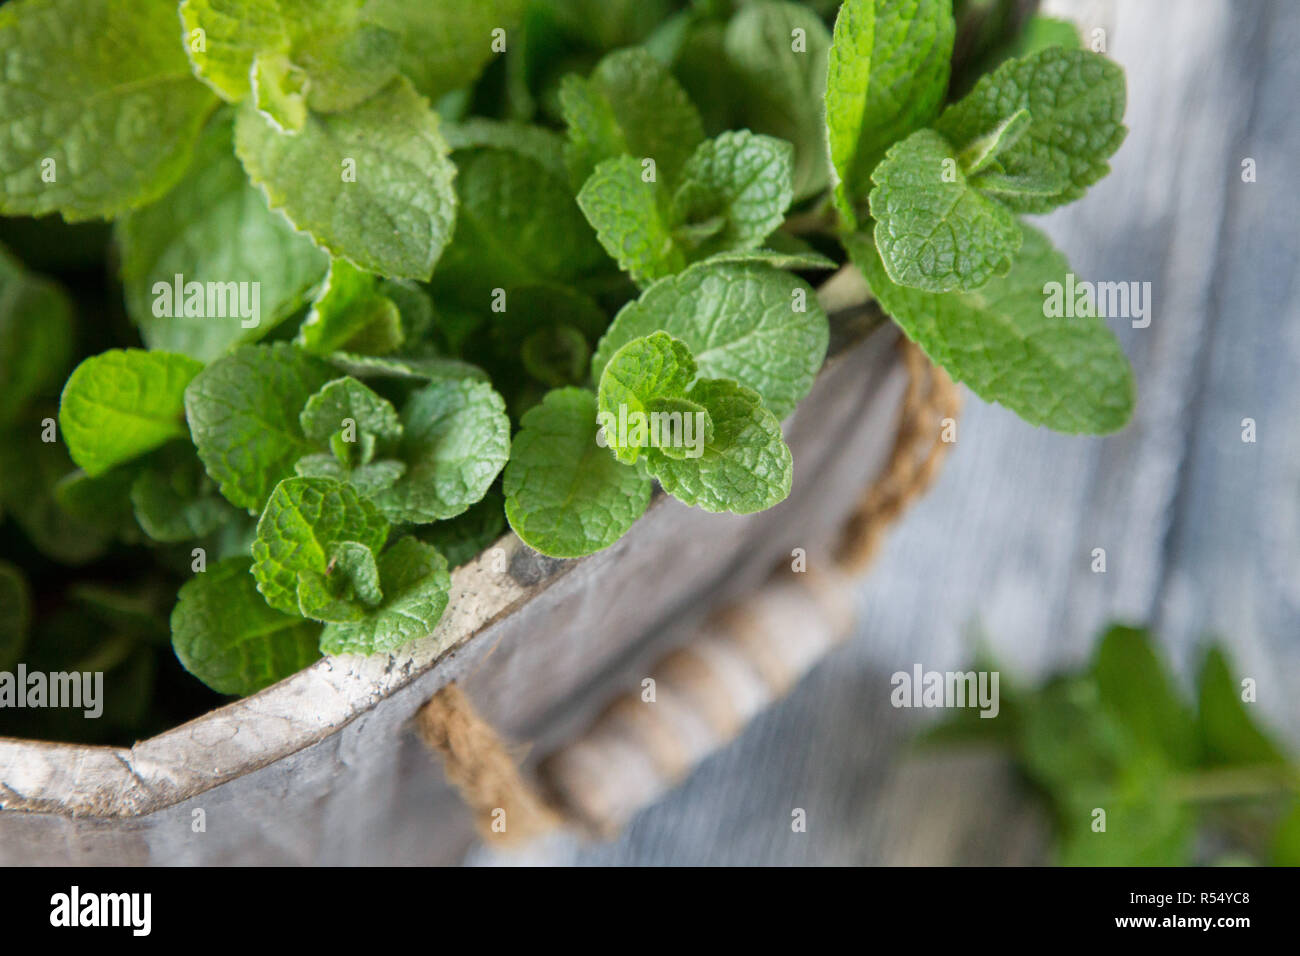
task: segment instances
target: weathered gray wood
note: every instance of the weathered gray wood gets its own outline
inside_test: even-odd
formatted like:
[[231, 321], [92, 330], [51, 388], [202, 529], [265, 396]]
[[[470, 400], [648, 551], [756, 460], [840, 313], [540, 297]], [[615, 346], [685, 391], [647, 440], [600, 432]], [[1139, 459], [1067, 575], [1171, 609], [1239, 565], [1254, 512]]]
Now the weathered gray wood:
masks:
[[[888, 705], [889, 675], [918, 661], [941, 671], [967, 663], [976, 636], [985, 639], [1009, 668], [1036, 675], [1077, 661], [1090, 651], [1099, 626], [1114, 617], [1152, 623], [1185, 676], [1206, 633], [1217, 634], [1259, 686], [1261, 711], [1275, 730], [1300, 745], [1300, 433], [1291, 423], [1300, 404], [1300, 333], [1295, 276], [1300, 254], [1300, 203], [1291, 169], [1300, 150], [1295, 104], [1300, 84], [1300, 5], [1286, 0], [1136, 0], [1099, 4], [1067, 2], [1049, 4], [1107, 32], [1109, 51], [1128, 72], [1128, 139], [1113, 161], [1113, 172], [1079, 202], [1048, 218], [1046, 226], [1082, 278], [1152, 281], [1156, 307], [1150, 329], [1115, 325], [1136, 369], [1141, 402], [1130, 429], [1109, 439], [1073, 439], [1030, 428], [1005, 411], [969, 398], [956, 447], [935, 490], [903, 521], [861, 591], [863, 618], [856, 640], [833, 655], [791, 696], [610, 844], [586, 847], [572, 838], [556, 840], [521, 857], [477, 851], [471, 861], [675, 864], [888, 863], [1007, 863], [1043, 858], [1042, 821], [992, 762], [968, 755], [913, 764], [906, 745], [927, 717]], [[1248, 416], [1258, 421], [1259, 443], [1242, 445], [1240, 421]], [[808, 833], [790, 833], [791, 808], [808, 811]], [[1108, 549], [1107, 574], [1089, 571], [1094, 546]], [[1241, 159], [1257, 159], [1258, 182], [1241, 182]]]
[[[904, 382], [891, 327], [863, 337], [870, 314], [845, 315], [841, 354], [827, 363], [813, 391], [785, 426], [796, 461], [794, 490], [782, 505], [751, 518], [704, 514], [661, 495], [623, 541], [598, 555], [570, 563], [541, 558], [510, 536], [453, 575], [453, 600], [434, 634], [391, 657], [327, 659], [275, 686], [129, 749], [64, 746], [0, 739], [0, 862], [330, 863], [455, 861], [471, 840], [468, 815], [410, 731], [409, 720], [418, 707], [449, 680], [462, 680], [485, 718], [514, 738], [551, 747], [602, 704], [608, 675], [636, 654], [658, 653], [675, 633], [665, 625], [689, 619], [695, 608], [758, 582], [791, 547], [820, 548], [889, 452]], [[206, 830], [194, 833], [195, 811], [202, 810]]]

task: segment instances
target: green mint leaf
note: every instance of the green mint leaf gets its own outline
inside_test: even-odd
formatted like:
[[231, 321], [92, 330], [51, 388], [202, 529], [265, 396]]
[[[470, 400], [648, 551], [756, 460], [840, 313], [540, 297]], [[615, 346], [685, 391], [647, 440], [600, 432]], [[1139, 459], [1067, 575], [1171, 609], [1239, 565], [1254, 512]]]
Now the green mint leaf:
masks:
[[307, 401], [299, 418], [304, 436], [319, 441], [328, 441], [337, 433], [351, 426], [356, 436], [363, 432], [369, 433], [378, 438], [391, 441], [402, 437], [403, 427], [392, 404], [353, 377], [342, 377], [329, 382]]
[[566, 158], [574, 188], [580, 187], [600, 162], [626, 154], [636, 160], [639, 168], [644, 159], [654, 160], [656, 181], [672, 184], [704, 135], [699, 113], [673, 76], [643, 48], [633, 48], [612, 53], [602, 59], [588, 79], [571, 74], [563, 79], [558, 100], [569, 131]]
[[27, 271], [0, 246], [0, 381], [5, 385], [0, 391], [0, 425], [15, 422], [34, 399], [51, 395], [58, 389], [71, 364], [73, 340], [72, 304], [59, 286]]
[[260, 511], [277, 482], [294, 474], [294, 463], [300, 458], [319, 449], [302, 434], [298, 415], [308, 400], [328, 382], [338, 377], [335, 368], [286, 343], [264, 346], [244, 346], [211, 364], [197, 376], [185, 392], [185, 409], [193, 439], [205, 467], [227, 499], [239, 507]]
[[301, 477], [327, 478], [350, 483], [362, 497], [371, 497], [395, 484], [407, 470], [403, 462], [385, 459], [353, 466], [345, 465], [335, 454], [314, 454], [305, 456], [295, 463], [295, 473]]
[[183, 0], [179, 7], [187, 51], [195, 73], [226, 101], [240, 102], [252, 96], [258, 108], [266, 111], [286, 130], [300, 130], [308, 111], [331, 112], [355, 106], [386, 85], [397, 73], [398, 35], [361, 19], [363, 0]]
[[786, 251], [768, 248], [761, 248], [749, 250], [724, 252], [713, 255], [702, 261], [710, 264], [733, 263], [754, 263], [766, 265], [778, 270], [828, 270], [836, 268], [836, 262], [812, 249], [796, 251]]
[[633, 464], [642, 448], [650, 448], [652, 441], [646, 426], [626, 432], [619, 424], [637, 418], [645, 420], [655, 399], [682, 397], [695, 377], [696, 365], [689, 349], [684, 343], [664, 332], [655, 332], [648, 336], [634, 339], [620, 348], [605, 365], [599, 381], [597, 413], [607, 444], [621, 462]]
[[1119, 147], [1127, 132], [1122, 122], [1126, 98], [1123, 69], [1102, 56], [1089, 51], [1053, 46], [1005, 63], [979, 81], [969, 95], [945, 110], [934, 126], [960, 151], [993, 134], [1020, 110], [1028, 110], [1030, 126], [1012, 143], [998, 152], [991, 176], [975, 179], [974, 184], [1018, 212], [1041, 213], [1081, 197], [1087, 187], [1109, 172], [1107, 160]]
[[29, 637], [31, 621], [31, 596], [26, 580], [20, 569], [6, 562], [0, 561], [0, 671], [7, 671], [20, 659]]
[[275, 53], [260, 53], [254, 58], [251, 79], [253, 105], [283, 131], [296, 133], [305, 125], [308, 113], [306, 93], [310, 81], [303, 70], [296, 66], [286, 55]]
[[0, 113], [6, 120], [0, 127], [0, 214], [38, 216], [57, 211], [68, 221], [112, 217], [151, 201], [166, 192], [183, 173], [204, 119], [216, 101], [192, 76], [181, 46], [174, 4], [168, 0], [32, 0], [0, 7]]
[[238, 512], [218, 492], [208, 477], [189, 442], [171, 442], [151, 456], [130, 486], [130, 498], [136, 519], [143, 531], [154, 541], [169, 542], [185, 541], [208, 535], [238, 516]]
[[420, 528], [417, 532], [420, 539], [437, 548], [446, 558], [450, 567], [458, 567], [469, 562], [501, 536], [505, 530], [504, 499], [496, 490], [490, 490], [481, 501], [457, 517]]
[[369, 609], [379, 605], [383, 598], [378, 566], [372, 550], [359, 542], [338, 542], [330, 546], [326, 573], [322, 574], [314, 571], [299, 571], [298, 576], [298, 597], [300, 613], [305, 617], [331, 623], [342, 623], [361, 620], [367, 615]]
[[208, 363], [239, 343], [259, 339], [300, 308], [309, 290], [323, 278], [328, 258], [305, 235], [295, 232], [282, 215], [269, 209], [265, 196], [249, 181], [233, 152], [233, 113], [221, 109], [204, 128], [187, 174], [160, 201], [124, 216], [116, 225], [127, 310], [149, 348], [178, 352]]
[[405, 537], [395, 543], [378, 558], [378, 570], [385, 600], [357, 622], [328, 624], [321, 635], [320, 648], [326, 654], [365, 654], [391, 652], [412, 641], [429, 635], [441, 617], [449, 601], [450, 583], [446, 560], [435, 548], [412, 537]]
[[651, 429], [650, 433], [651, 447], [669, 458], [680, 459], [698, 457], [713, 439], [712, 421], [708, 411], [703, 405], [683, 397], [660, 397], [651, 400], [647, 406]]
[[440, 305], [448, 298], [483, 311], [493, 305], [493, 291], [547, 280], [567, 282], [600, 269], [608, 263], [565, 181], [528, 156], [504, 149], [481, 148], [456, 152], [459, 210], [453, 239], [438, 265], [434, 283], [435, 296]]
[[641, 162], [632, 156], [621, 156], [601, 162], [584, 184], [576, 200], [604, 249], [635, 282], [642, 285], [683, 270], [686, 264], [685, 253], [673, 237], [671, 212], [657, 183], [643, 181]]
[[1022, 56], [1050, 46], [1057, 46], [1069, 49], [1079, 49], [1082, 45], [1078, 30], [1074, 24], [1066, 20], [1034, 14], [1030, 17], [1014, 42], [1012, 53], [1015, 56]]
[[438, 128], [437, 116], [406, 80], [399, 78], [379, 93], [348, 111], [326, 115], [310, 115], [300, 133], [286, 134], [251, 106], [242, 107], [235, 123], [236, 152], [252, 180], [266, 192], [272, 208], [282, 210], [291, 222], [333, 255], [366, 270], [389, 276], [427, 280], [452, 231], [456, 202], [452, 181], [455, 172]]
[[870, 189], [869, 175], [889, 147], [930, 122], [937, 114], [946, 90], [956, 27], [948, 0], [845, 0], [839, 11], [833, 31], [826, 87], [826, 114], [830, 155], [836, 173], [835, 200], [848, 228], [856, 224], [858, 208]]
[[1045, 289], [1049, 283], [1065, 284], [1070, 265], [1041, 232], [1023, 225], [1024, 241], [1009, 273], [972, 292], [937, 295], [899, 286], [890, 280], [870, 239], [862, 235], [844, 237], [852, 260], [861, 269], [874, 295], [909, 337], [957, 380], [966, 384], [984, 400], [1001, 403], [1029, 422], [1072, 433], [1107, 433], [1121, 428], [1132, 414], [1135, 396], [1132, 370], [1114, 335], [1098, 317], [1050, 317]]
[[781, 420], [790, 413], [809, 390], [824, 360], [828, 338], [828, 321], [811, 288], [803, 280], [760, 263], [707, 263], [698, 264], [649, 288], [638, 300], [623, 307], [597, 347], [592, 374], [597, 381], [615, 351], [631, 340], [661, 330], [683, 341], [693, 354], [701, 377], [732, 379], [759, 393], [764, 404]]
[[581, 557], [612, 545], [641, 516], [650, 501], [651, 483], [635, 469], [621, 464], [596, 442], [597, 399], [593, 393], [575, 387], [548, 392], [542, 403], [524, 414], [504, 476], [505, 512], [511, 527], [530, 548], [554, 557]]
[[1178, 695], [1165, 666], [1153, 649], [1149, 635], [1144, 631], [1115, 625], [1105, 633], [1097, 650], [1093, 671], [1104, 704], [1116, 719], [1122, 723], [1140, 746], [1160, 755], [1172, 766], [1189, 767], [1196, 762], [1198, 745], [1192, 716]]
[[674, 224], [696, 223], [715, 218], [722, 220], [721, 228], [704, 238], [692, 252], [692, 258], [703, 258], [716, 252], [755, 249], [782, 223], [794, 195], [792, 177], [793, 147], [787, 142], [741, 130], [726, 132], [701, 144], [686, 163], [672, 202]]
[[[726, 26], [723, 44], [728, 63], [744, 83], [746, 104], [743, 112], [750, 129], [789, 141], [794, 145], [793, 187], [795, 202], [816, 194], [828, 186], [830, 166], [827, 150], [826, 128], [821, 110], [808, 106], [824, 102], [831, 35], [817, 13], [804, 5], [776, 0], [761, 0], [743, 5]], [[734, 90], [719, 90], [718, 98], [736, 95]]]
[[[307, 79], [305, 102], [310, 111], [332, 113], [353, 108], [387, 85], [399, 73], [397, 59], [400, 39], [397, 34], [373, 23], [361, 22], [341, 31], [333, 24], [303, 36], [295, 43], [292, 53], [293, 62], [301, 68]], [[312, 0], [311, 7], [320, 8], [319, 0]]]
[[504, 30], [510, 44], [522, 41], [513, 29], [523, 17], [524, 0], [441, 0], [437, 3], [411, 3], [407, 0], [367, 0], [364, 18], [398, 35], [399, 47], [396, 61], [402, 73], [409, 78], [422, 95], [434, 100], [446, 93], [472, 85], [485, 65], [496, 55], [493, 48], [494, 30]]
[[957, 159], [962, 170], [969, 176], [974, 176], [992, 165], [1000, 154], [1014, 147], [1028, 130], [1032, 122], [1032, 117], [1027, 109], [1020, 109], [998, 124], [991, 132], [974, 140], [964, 147]]
[[880, 257], [893, 282], [929, 292], [978, 289], [993, 276], [1006, 274], [1021, 243], [1020, 223], [1008, 208], [980, 193], [968, 183], [950, 143], [933, 130], [919, 130], [890, 149], [871, 176], [876, 185], [870, 194], [871, 215], [876, 219], [875, 238]]
[[356, 346], [370, 328], [396, 325], [400, 336], [401, 318], [399, 306], [381, 292], [381, 280], [375, 274], [356, 268], [341, 258], [331, 262], [326, 282], [316, 298], [294, 342], [313, 354], [325, 355], [338, 350], [368, 351]]
[[669, 494], [683, 502], [710, 512], [754, 513], [773, 506], [789, 496], [793, 472], [791, 453], [782, 436], [779, 420], [763, 405], [758, 394], [729, 380], [701, 379], [689, 391], [689, 399], [707, 410], [712, 431], [698, 456], [674, 457], [658, 453], [647, 457], [647, 468]]
[[486, 382], [490, 379], [482, 369], [458, 359], [441, 357], [385, 356], [362, 355], [345, 352], [336, 352], [329, 356], [329, 361], [337, 368], [355, 377], [405, 380], [436, 381], [469, 379]]
[[548, 128], [517, 122], [495, 120], [479, 117], [471, 117], [452, 123], [446, 123], [443, 128], [444, 136], [453, 152], [478, 148], [487, 148], [515, 153], [540, 165], [553, 177], [567, 186], [568, 174], [564, 154], [566, 140], [563, 136]]
[[115, 465], [135, 458], [175, 438], [187, 437], [184, 402], [185, 389], [204, 366], [184, 355], [135, 349], [115, 349], [84, 360], [68, 379], [60, 403], [59, 424], [71, 458], [91, 476], [99, 475]]
[[1211, 765], [1256, 765], [1285, 763], [1285, 755], [1273, 740], [1259, 727], [1242, 698], [1241, 684], [1225, 654], [1219, 648], [1211, 648], [1206, 655], [1198, 677], [1198, 726], [1204, 758]]
[[413, 393], [402, 408], [401, 418], [405, 431], [393, 454], [407, 465], [405, 473], [395, 484], [374, 496], [373, 501], [391, 520], [422, 523], [454, 517], [481, 499], [504, 466], [510, 454], [510, 425], [502, 398], [486, 383], [465, 380], [434, 382]]
[[65, 474], [53, 485], [52, 496], [58, 511], [65, 515], [62, 522], [70, 531], [78, 524], [93, 530], [95, 538], [120, 540], [134, 542], [139, 540], [141, 529], [136, 519], [131, 500], [131, 489], [147, 459], [142, 459], [113, 468], [94, 478], [80, 469]]
[[296, 478], [281, 481], [272, 493], [258, 523], [257, 537], [253, 545], [253, 574], [259, 590], [271, 606], [289, 614], [300, 613], [298, 587], [300, 571], [328, 576], [334, 546], [343, 542], [355, 542], [378, 552], [387, 538], [389, 527], [383, 516], [368, 500], [362, 499], [350, 485], [324, 478]]
[[320, 626], [295, 614], [286, 615], [268, 606], [255, 587], [248, 558], [232, 558], [221, 561], [182, 586], [171, 618], [172, 644], [184, 668], [221, 694], [249, 695], [307, 667], [320, 656], [317, 644]]

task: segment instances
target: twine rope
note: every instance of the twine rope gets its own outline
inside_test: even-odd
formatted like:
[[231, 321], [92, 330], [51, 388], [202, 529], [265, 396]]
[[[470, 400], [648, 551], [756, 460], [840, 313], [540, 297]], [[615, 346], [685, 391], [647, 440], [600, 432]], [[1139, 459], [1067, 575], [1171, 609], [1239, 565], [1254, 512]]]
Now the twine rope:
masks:
[[[867, 489], [845, 523], [832, 555], [838, 570], [845, 575], [861, 574], [877, 556], [890, 526], [934, 483], [951, 444], [942, 440], [944, 427], [960, 410], [961, 394], [943, 370], [932, 365], [917, 346], [902, 338], [902, 358], [908, 377], [896, 437], [884, 471]], [[505, 843], [522, 842], [549, 831], [569, 816], [539, 795], [520, 771], [515, 756], [454, 682], [436, 693], [416, 714], [417, 729], [424, 742], [441, 757], [446, 775], [473, 814], [478, 831], [489, 839]]]

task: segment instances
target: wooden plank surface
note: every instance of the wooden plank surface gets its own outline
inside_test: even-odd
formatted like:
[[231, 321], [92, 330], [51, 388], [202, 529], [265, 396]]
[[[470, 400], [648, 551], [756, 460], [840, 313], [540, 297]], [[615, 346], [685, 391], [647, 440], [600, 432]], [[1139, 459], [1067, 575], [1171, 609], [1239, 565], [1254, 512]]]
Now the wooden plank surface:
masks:
[[[588, 845], [565, 834], [516, 855], [473, 850], [470, 863], [701, 864], [1024, 862], [1044, 858], [1042, 819], [994, 760], [975, 755], [917, 760], [906, 746], [925, 718], [889, 706], [889, 674], [915, 664], [944, 671], [966, 663], [979, 634], [1009, 669], [1035, 676], [1082, 659], [1103, 623], [1116, 618], [1153, 624], [1184, 677], [1205, 635], [1218, 634], [1259, 688], [1261, 707], [1273, 728], [1300, 744], [1300, 432], [1300, 314], [1295, 277], [1300, 256], [1300, 199], [1291, 170], [1299, 155], [1300, 5], [1292, 0], [1120, 0], [1118, 4], [1052, 3], [1086, 25], [1106, 28], [1110, 54], [1128, 71], [1130, 136], [1113, 161], [1113, 173], [1081, 201], [1046, 218], [1046, 227], [1083, 278], [1151, 281], [1155, 305], [1149, 329], [1113, 323], [1135, 367], [1141, 397], [1133, 425], [1106, 439], [1076, 439], [1030, 428], [1004, 410], [969, 399], [955, 450], [937, 487], [900, 527], [862, 590], [859, 633], [782, 702], [611, 843]], [[1090, 572], [1092, 548], [1107, 548], [1108, 571]], [[1241, 442], [1241, 419], [1257, 420], [1258, 443]], [[794, 808], [807, 811], [807, 833], [790, 832]], [[1241, 161], [1256, 160], [1258, 182], [1241, 182]]]

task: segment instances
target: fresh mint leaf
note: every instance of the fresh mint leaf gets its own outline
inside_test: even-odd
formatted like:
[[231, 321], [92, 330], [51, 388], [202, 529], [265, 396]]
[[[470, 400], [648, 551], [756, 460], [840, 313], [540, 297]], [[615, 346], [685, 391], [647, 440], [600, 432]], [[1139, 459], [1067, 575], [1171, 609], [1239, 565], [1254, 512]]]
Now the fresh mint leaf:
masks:
[[495, 56], [493, 31], [501, 29], [508, 44], [520, 43], [520, 33], [514, 29], [523, 17], [524, 0], [440, 0], [436, 3], [411, 3], [407, 0], [368, 0], [364, 12], [366, 20], [390, 31], [400, 39], [396, 63], [423, 96], [434, 100], [446, 93], [472, 85], [485, 65]]
[[599, 163], [620, 156], [631, 156], [639, 166], [646, 159], [654, 160], [656, 181], [674, 184], [683, 166], [705, 135], [698, 112], [674, 77], [643, 48], [633, 48], [606, 55], [587, 79], [572, 74], [563, 78], [558, 101], [569, 130], [566, 159], [574, 189], [582, 185]]
[[[456, 188], [460, 206], [454, 236], [439, 264], [434, 281], [435, 298], [440, 304], [448, 298], [483, 310], [493, 305], [494, 290], [547, 281], [567, 282], [597, 271], [607, 263], [601, 249], [566, 183], [538, 162], [518, 152], [503, 149], [481, 148], [458, 151], [454, 158], [458, 166]], [[508, 295], [504, 308], [511, 308]]]
[[0, 384], [0, 425], [15, 422], [33, 401], [56, 391], [71, 364], [73, 335], [71, 302], [59, 286], [27, 271], [0, 246]]
[[504, 476], [505, 510], [510, 525], [523, 542], [541, 553], [556, 557], [580, 557], [613, 545], [647, 508], [652, 484], [635, 469], [621, 464], [596, 441], [597, 398], [591, 392], [577, 388], [565, 388], [549, 392], [541, 404], [524, 414]]
[[389, 459], [384, 459], [352, 465], [341, 461], [336, 455], [320, 453], [305, 456], [295, 463], [295, 473], [301, 477], [327, 478], [350, 483], [362, 497], [369, 498], [390, 487], [406, 472], [405, 463]]
[[299, 590], [300, 575], [329, 575], [335, 546], [345, 542], [354, 542], [378, 553], [387, 538], [389, 527], [383, 516], [369, 501], [362, 499], [350, 485], [327, 479], [294, 477], [280, 482], [272, 493], [258, 523], [257, 537], [253, 545], [253, 573], [258, 589], [272, 607], [289, 614], [300, 613]]
[[60, 403], [59, 426], [72, 459], [91, 476], [99, 475], [115, 465], [136, 458], [174, 438], [187, 438], [184, 401], [185, 389], [204, 366], [185, 355], [134, 349], [114, 349], [84, 360], [68, 379]]
[[246, 696], [304, 669], [320, 656], [318, 645], [319, 624], [270, 608], [257, 591], [247, 558], [232, 558], [221, 561], [182, 586], [171, 618], [172, 644], [184, 668], [217, 692]]
[[1196, 761], [1198, 745], [1191, 713], [1180, 698], [1163, 663], [1157, 656], [1146, 631], [1115, 625], [1104, 634], [1098, 647], [1093, 669], [1099, 692], [1112, 714], [1127, 727], [1140, 746], [1159, 755], [1176, 768], [1190, 766]]
[[[750, 129], [786, 140], [794, 145], [793, 190], [795, 202], [821, 192], [828, 186], [830, 169], [824, 115], [808, 105], [824, 102], [831, 35], [817, 13], [804, 5], [776, 0], [760, 0], [744, 5], [727, 24], [723, 44], [728, 62], [745, 83], [746, 101], [744, 113]], [[723, 97], [734, 91], [722, 91]]]
[[191, 75], [179, 37], [174, 3], [169, 0], [29, 0], [0, 7], [0, 131], [0, 214], [39, 216], [58, 211], [67, 221], [112, 217], [149, 202], [165, 193], [183, 174], [201, 126], [216, 101]]
[[265, 196], [251, 184], [233, 153], [233, 113], [222, 109], [205, 127], [186, 175], [158, 202], [130, 213], [116, 222], [116, 237], [121, 253], [121, 275], [129, 314], [149, 348], [178, 352], [208, 363], [237, 344], [258, 340], [301, 307], [310, 289], [322, 279], [329, 259], [305, 235], [295, 232], [282, 215], [269, 209]]
[[136, 519], [131, 500], [131, 490], [148, 457], [120, 465], [94, 477], [79, 469], [63, 474], [52, 487], [52, 497], [69, 533], [74, 533], [77, 524], [93, 530], [93, 537], [103, 540], [116, 539], [134, 543], [140, 539], [140, 526]]
[[293, 475], [296, 460], [319, 449], [302, 434], [298, 413], [315, 392], [339, 375], [333, 367], [290, 345], [279, 343], [267, 346], [243, 346], [204, 369], [185, 391], [185, 409], [193, 439], [205, 468], [228, 500], [240, 507], [259, 511], [278, 482]]
[[331, 262], [326, 283], [317, 296], [295, 340], [297, 344], [313, 354], [324, 355], [340, 350], [370, 351], [358, 346], [371, 330], [397, 328], [397, 336], [401, 336], [401, 313], [396, 303], [382, 293], [380, 278], [372, 273], [358, 269], [341, 258]]
[[331, 112], [354, 107], [387, 84], [397, 74], [398, 35], [361, 19], [363, 0], [183, 0], [179, 8], [188, 54], [196, 74], [226, 101], [237, 103], [253, 96], [259, 109], [265, 109], [286, 130], [300, 130], [308, 111]]
[[326, 572], [300, 571], [298, 577], [298, 599], [300, 612], [304, 617], [329, 623], [346, 623], [365, 619], [369, 609], [377, 606], [383, 599], [378, 567], [373, 551], [363, 543], [345, 541], [330, 545]]
[[639, 440], [623, 441], [623, 431], [609, 423], [628, 421], [636, 416], [647, 418], [655, 399], [682, 397], [695, 377], [696, 365], [687, 345], [664, 332], [655, 332], [648, 336], [631, 340], [614, 353], [603, 369], [598, 386], [598, 416], [603, 423], [606, 442], [618, 460], [626, 464], [634, 463], [642, 449], [651, 447], [652, 439], [642, 428]]
[[439, 130], [437, 116], [406, 80], [399, 78], [365, 102], [341, 113], [309, 116], [300, 132], [286, 133], [248, 104], [238, 114], [235, 131], [236, 152], [253, 182], [264, 190], [273, 209], [282, 210], [294, 226], [309, 233], [318, 245], [358, 267], [387, 276], [428, 280], [451, 234], [455, 216], [454, 169]]
[[1126, 98], [1123, 69], [1104, 57], [1090, 51], [1052, 46], [1002, 64], [996, 71], [982, 78], [965, 98], [945, 110], [934, 126], [959, 152], [993, 133], [1022, 109], [1030, 115], [1029, 127], [1012, 143], [998, 152], [995, 165], [988, 174], [975, 177], [971, 183], [1019, 213], [1042, 213], [1081, 197], [1086, 189], [1109, 171], [1107, 160], [1119, 147], [1127, 131], [1122, 122]]
[[669, 494], [683, 502], [710, 512], [753, 513], [773, 506], [788, 497], [793, 475], [792, 455], [783, 438], [779, 420], [764, 406], [757, 393], [730, 380], [702, 379], [687, 393], [690, 400], [707, 410], [712, 431], [699, 457], [647, 456], [647, 468]]
[[876, 186], [870, 193], [870, 211], [875, 220], [875, 240], [880, 257], [891, 278], [896, 284], [930, 292], [977, 289], [993, 277], [1006, 274], [1021, 243], [1020, 223], [1009, 209], [970, 186], [951, 146], [938, 132], [919, 130], [891, 148], [872, 174]]
[[1259, 727], [1242, 699], [1242, 689], [1224, 652], [1218, 648], [1211, 648], [1207, 652], [1198, 676], [1198, 726], [1205, 760], [1212, 765], [1267, 765], [1285, 762], [1285, 755], [1273, 740]]
[[1070, 265], [1041, 232], [1023, 225], [1024, 241], [1009, 273], [972, 292], [936, 294], [905, 288], [891, 281], [870, 239], [859, 235], [844, 238], [853, 262], [861, 269], [874, 295], [909, 337], [957, 380], [966, 384], [983, 399], [1005, 405], [1028, 422], [1071, 433], [1107, 433], [1122, 427], [1133, 413], [1134, 387], [1131, 368], [1115, 337], [1100, 318], [1050, 317], [1044, 289], [1051, 282], [1064, 283]]
[[957, 157], [961, 169], [969, 175], [974, 176], [993, 165], [1000, 154], [1009, 150], [1027, 133], [1032, 121], [1031, 115], [1027, 109], [1020, 109], [1001, 122], [989, 133], [974, 140], [963, 149], [961, 155]]
[[836, 174], [835, 201], [847, 228], [855, 228], [859, 209], [870, 188], [870, 174], [890, 146], [930, 122], [938, 112], [947, 87], [955, 29], [950, 3], [945, 0], [846, 0], [840, 8], [833, 31], [826, 86], [826, 116], [830, 156]]
[[787, 251], [768, 248], [718, 253], [707, 258], [704, 262], [713, 264], [730, 263], [756, 263], [766, 265], [779, 270], [828, 270], [836, 268], [836, 263], [831, 259], [813, 250]]
[[793, 147], [787, 142], [741, 130], [726, 132], [701, 144], [687, 162], [681, 174], [681, 181], [673, 197], [673, 221], [675, 226], [721, 219], [721, 228], [704, 238], [692, 252], [692, 258], [703, 258], [718, 252], [756, 249], [783, 221], [794, 195], [792, 175]]
[[488, 382], [488, 376], [482, 369], [458, 359], [435, 356], [382, 356], [362, 355], [345, 352], [336, 352], [329, 356], [329, 361], [337, 368], [355, 377], [406, 380], [435, 381], [468, 379]]
[[689, 262], [719, 253], [753, 250], [782, 223], [793, 194], [791, 182], [792, 147], [788, 143], [738, 130], [701, 143], [682, 169], [679, 188], [670, 195], [656, 181], [647, 181], [636, 158], [624, 156], [601, 162], [579, 192], [578, 203], [609, 255], [641, 286], [680, 271]]
[[327, 383], [305, 403], [299, 419], [304, 436], [319, 441], [329, 441], [334, 435], [347, 427], [349, 421], [356, 433], [366, 432], [386, 441], [394, 441], [402, 437], [403, 427], [392, 404], [353, 377], [342, 377]]
[[277, 53], [260, 53], [254, 58], [251, 74], [251, 101], [257, 110], [273, 122], [277, 128], [287, 132], [299, 132], [305, 124], [308, 113], [306, 92], [310, 81], [304, 70], [297, 66], [285, 55]]
[[435, 548], [412, 537], [405, 537], [395, 543], [378, 558], [378, 570], [384, 596], [382, 603], [363, 618], [355, 622], [328, 624], [322, 633], [320, 647], [325, 654], [347, 653], [366, 654], [391, 652], [412, 641], [429, 635], [441, 617], [449, 601], [450, 583], [446, 560]]
[[551, 129], [519, 122], [495, 120], [478, 117], [472, 117], [452, 123], [446, 123], [443, 128], [444, 136], [453, 152], [478, 148], [487, 148], [515, 153], [540, 165], [553, 177], [567, 185], [568, 174], [564, 156], [566, 138]]
[[400, 414], [405, 431], [393, 455], [406, 464], [406, 471], [394, 485], [375, 495], [374, 502], [391, 520], [422, 523], [456, 516], [481, 499], [507, 461], [510, 451], [510, 425], [502, 398], [487, 384], [468, 380], [433, 382], [410, 395]]
[[236, 518], [238, 513], [217, 491], [188, 441], [171, 442], [152, 455], [130, 485], [130, 497], [135, 517], [141, 528], [153, 540], [163, 542], [185, 541], [211, 534], [224, 524]]
[[618, 156], [599, 163], [578, 194], [577, 201], [605, 250], [634, 281], [643, 285], [680, 271], [686, 266], [685, 252], [674, 239], [672, 228], [672, 214], [659, 187], [653, 182], [643, 181], [641, 162], [632, 156]]
[[597, 381], [614, 352], [631, 340], [661, 330], [683, 341], [693, 354], [701, 377], [728, 378], [756, 391], [778, 420], [785, 418], [808, 391], [824, 359], [828, 338], [828, 321], [811, 288], [799, 278], [760, 263], [707, 263], [695, 265], [650, 287], [640, 298], [621, 309], [597, 348], [592, 371]]

